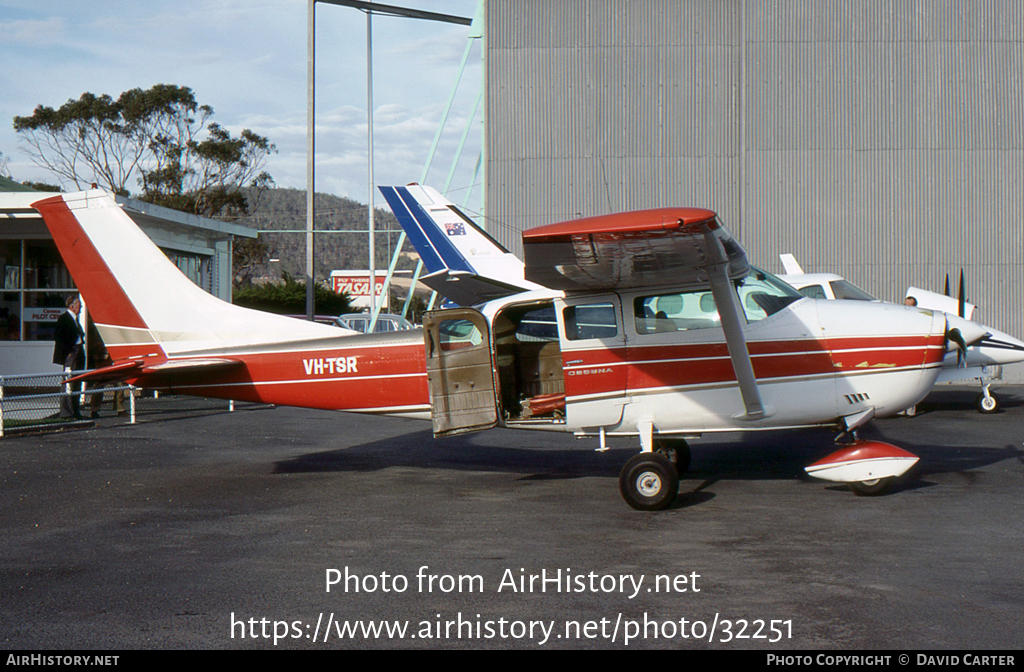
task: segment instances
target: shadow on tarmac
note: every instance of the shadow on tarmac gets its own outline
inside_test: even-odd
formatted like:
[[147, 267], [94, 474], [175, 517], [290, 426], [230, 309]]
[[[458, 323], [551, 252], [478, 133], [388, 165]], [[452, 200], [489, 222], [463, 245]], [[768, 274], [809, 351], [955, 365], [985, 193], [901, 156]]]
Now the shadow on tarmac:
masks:
[[[629, 440], [618, 440], [619, 445], [602, 454], [594, 451], [596, 439], [577, 441], [564, 435], [499, 429], [471, 435], [436, 440], [428, 430], [338, 449], [312, 453], [276, 463], [275, 473], [364, 472], [399, 467], [522, 474], [522, 481], [543, 481], [585, 478], [617, 478], [622, 465], [637, 451]], [[935, 419], [994, 422], [1024, 406], [1024, 400], [1011, 392], [1001, 395], [1003, 410], [987, 417], [975, 412], [973, 401], [977, 389], [946, 389], [932, 394], [920, 405], [931, 417], [897, 418], [876, 421], [861, 430], [860, 437], [886, 441], [920, 456], [920, 462], [894, 486], [889, 495], [932, 486], [927, 477], [952, 472], [970, 475], [973, 470], [1013, 457], [1024, 462], [1024, 450], [1010, 443], [997, 447], [964, 447], [961, 434], [935, 426]], [[821, 429], [711, 436], [692, 442], [693, 462], [684, 479], [704, 481], [695, 489], [682, 491], [673, 508], [697, 505], [715, 498], [707, 489], [719, 480], [766, 480], [797, 479], [823, 484], [805, 474], [804, 467], [836, 450], [835, 432]], [[830, 489], [847, 489], [844, 485], [826, 486]]]

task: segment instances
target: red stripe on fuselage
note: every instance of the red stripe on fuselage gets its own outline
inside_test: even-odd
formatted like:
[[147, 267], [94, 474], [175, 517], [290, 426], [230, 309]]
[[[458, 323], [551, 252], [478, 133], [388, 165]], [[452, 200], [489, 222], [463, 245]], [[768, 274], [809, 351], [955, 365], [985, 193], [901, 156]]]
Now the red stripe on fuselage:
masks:
[[[219, 373], [179, 371], [152, 374], [135, 379], [139, 385], [205, 396], [321, 409], [358, 411], [362, 410], [429, 405], [429, 397], [423, 347], [420, 343], [388, 347], [361, 346], [286, 352], [272, 352], [204, 354], [203, 358], [216, 357], [235, 359], [244, 363], [239, 369]], [[169, 361], [188, 361], [187, 356]]]
[[[567, 396], [608, 393], [655, 388], [736, 382], [726, 343], [653, 346], [563, 352]], [[912, 336], [889, 338], [885, 337], [749, 342], [748, 347], [756, 378], [772, 379], [856, 373], [865, 370], [880, 370], [936, 364], [942, 361], [944, 350], [942, 336]], [[578, 376], [575, 371], [586, 372]]]

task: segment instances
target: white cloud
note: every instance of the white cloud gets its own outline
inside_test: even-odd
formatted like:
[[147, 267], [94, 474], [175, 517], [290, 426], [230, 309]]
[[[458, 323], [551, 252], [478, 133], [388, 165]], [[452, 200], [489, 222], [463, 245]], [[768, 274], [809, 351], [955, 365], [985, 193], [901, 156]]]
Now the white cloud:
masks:
[[[118, 94], [127, 89], [165, 83], [192, 87], [199, 101], [215, 108], [214, 120], [236, 133], [245, 127], [267, 137], [279, 150], [268, 162], [268, 169], [280, 186], [305, 188], [306, 120], [306, 2], [302, 0], [223, 0], [213, 3], [197, 0], [83, 3], [72, 0], [0, 2], [0, 60], [6, 64], [0, 75], [0, 116], [30, 115], [36, 105], [58, 106], [84, 92]], [[375, 170], [379, 184], [418, 180], [466, 44], [467, 27], [390, 17], [373, 18], [374, 42]], [[317, 190], [366, 200], [366, 15], [354, 9], [320, 4], [317, 10]], [[443, 182], [479, 87], [481, 72], [478, 45], [473, 50], [430, 176], [431, 184]], [[16, 179], [56, 180], [27, 160], [8, 121], [0, 124], [0, 149], [10, 160], [10, 169]], [[391, 3], [472, 17], [476, 0], [408, 1]], [[478, 129], [467, 140], [466, 157], [455, 181], [468, 182], [481, 143]]]

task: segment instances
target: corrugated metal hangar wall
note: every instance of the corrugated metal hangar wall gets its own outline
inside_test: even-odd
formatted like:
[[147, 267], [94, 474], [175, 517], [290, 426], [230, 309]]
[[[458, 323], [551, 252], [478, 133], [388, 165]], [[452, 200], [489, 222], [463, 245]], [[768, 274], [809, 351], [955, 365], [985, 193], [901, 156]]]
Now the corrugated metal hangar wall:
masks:
[[[509, 248], [520, 253], [519, 231], [536, 225], [607, 212], [672, 205], [692, 205], [713, 208], [743, 242], [753, 263], [780, 273], [779, 253], [794, 253], [808, 272], [836, 272], [886, 300], [900, 300], [909, 284], [941, 292], [946, 272], [954, 279], [965, 268], [968, 299], [979, 306], [981, 321], [1019, 337], [1024, 336], [1024, 91], [1024, 1], [1005, 0], [488, 0], [485, 69], [487, 92], [487, 220], [489, 229]], [[1010, 380], [1024, 381], [1018, 364], [1006, 371]]]

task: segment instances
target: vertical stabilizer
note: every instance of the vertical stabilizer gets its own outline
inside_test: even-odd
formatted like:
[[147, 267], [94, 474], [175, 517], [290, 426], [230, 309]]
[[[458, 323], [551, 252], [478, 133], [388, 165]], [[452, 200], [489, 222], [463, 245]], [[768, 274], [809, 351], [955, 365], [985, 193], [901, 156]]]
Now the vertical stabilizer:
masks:
[[468, 305], [542, 287], [525, 279], [523, 262], [480, 228], [447, 199], [431, 187], [413, 184], [402, 187], [378, 187], [419, 255], [427, 272], [423, 282], [446, 297], [464, 305]]
[[84, 299], [108, 349], [114, 358], [156, 355], [158, 350], [168, 356], [210, 348], [221, 348], [255, 343], [282, 342], [321, 337], [335, 337], [348, 333], [338, 328], [247, 309], [224, 302], [201, 289], [185, 276], [145, 234], [106, 191], [94, 190], [51, 197], [32, 204], [42, 215], [61, 254]]

